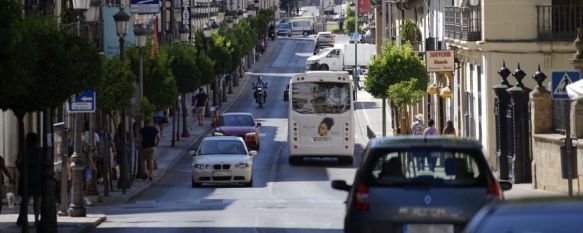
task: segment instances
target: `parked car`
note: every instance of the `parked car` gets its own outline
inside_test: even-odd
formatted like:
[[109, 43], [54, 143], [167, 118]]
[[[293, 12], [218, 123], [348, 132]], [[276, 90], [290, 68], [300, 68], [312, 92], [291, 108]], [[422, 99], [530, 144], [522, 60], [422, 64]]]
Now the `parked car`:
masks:
[[205, 137], [196, 151], [189, 152], [193, 155], [192, 166], [192, 187], [198, 187], [205, 183], [221, 184], [230, 183], [241, 183], [250, 188], [253, 183], [253, 158], [257, 153], [257, 151], [249, 151], [245, 143], [240, 137], [230, 136], [218, 136], [216, 137]]
[[260, 146], [260, 129], [261, 123], [256, 123], [253, 116], [251, 113], [241, 112], [237, 112], [235, 113], [223, 113], [219, 118], [219, 123], [212, 134], [214, 136], [238, 136], [244, 139], [244, 141], [249, 149], [255, 150], [259, 150]]
[[280, 23], [276, 25], [276, 31], [278, 36], [291, 36], [291, 27], [289, 23]]
[[289, 84], [288, 84], [283, 92], [283, 100], [287, 102], [288, 100], [289, 102]]
[[349, 185], [343, 180], [332, 181], [332, 188], [349, 191], [344, 222], [344, 233], [366, 232], [375, 233], [427, 232], [460, 233], [472, 216], [486, 204], [503, 199], [503, 191], [511, 188], [511, 183], [506, 181], [497, 182], [482, 152], [481, 144], [475, 140], [439, 137], [404, 136], [398, 137], [377, 138], [369, 141], [359, 168], [356, 173], [353, 185]]
[[552, 197], [540, 198], [521, 199], [499, 204], [495, 204], [486, 206], [477, 213], [469, 223], [463, 233], [497, 233], [501, 232], [524, 233], [529, 233], [533, 232], [540, 233], [568, 233], [583, 232], [583, 198]]
[[335, 38], [333, 34], [330, 32], [318, 32], [318, 33], [315, 40], [316, 46], [321, 45], [329, 45], [333, 46], [335, 42]]

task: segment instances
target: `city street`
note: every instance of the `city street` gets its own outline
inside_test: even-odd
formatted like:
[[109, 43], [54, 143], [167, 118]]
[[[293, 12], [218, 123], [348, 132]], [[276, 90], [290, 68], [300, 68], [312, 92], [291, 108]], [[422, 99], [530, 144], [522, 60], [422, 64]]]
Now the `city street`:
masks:
[[[193, 232], [267, 232], [341, 232], [344, 209], [343, 202], [346, 196], [345, 192], [332, 190], [329, 183], [333, 179], [352, 179], [356, 168], [336, 166], [336, 160], [324, 160], [308, 161], [302, 166], [289, 166], [287, 156], [287, 102], [283, 101], [282, 92], [287, 84], [292, 73], [304, 72], [305, 54], [309, 54], [313, 48], [313, 41], [303, 38], [281, 39], [269, 44], [268, 50], [254, 67], [253, 72], [257, 74], [263, 74], [264, 80], [269, 83], [267, 105], [260, 110], [253, 100], [252, 91], [244, 92], [228, 112], [252, 112], [262, 125], [261, 130], [262, 147], [254, 162], [254, 184], [253, 188], [204, 186], [200, 188], [190, 188], [191, 168], [191, 157], [187, 155], [183, 156], [161, 181], [128, 204], [103, 207], [102, 211], [108, 216], [107, 220], [92, 232]], [[359, 131], [357, 151], [361, 151], [366, 138], [366, 131]], [[357, 122], [364, 122], [357, 118]]]

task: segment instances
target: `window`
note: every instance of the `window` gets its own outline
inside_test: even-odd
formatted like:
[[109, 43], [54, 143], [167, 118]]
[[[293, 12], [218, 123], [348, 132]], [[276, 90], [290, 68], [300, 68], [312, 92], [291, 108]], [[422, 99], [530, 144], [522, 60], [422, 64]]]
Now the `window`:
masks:
[[221, 116], [220, 125], [223, 126], [254, 126], [254, 122], [252, 117], [251, 116], [241, 115], [223, 115], [225, 116]]
[[198, 155], [202, 155], [225, 154], [235, 154], [239, 155], [243, 154], [247, 154], [245, 147], [241, 141], [227, 140], [210, 140], [202, 143], [199, 148]]
[[370, 165], [368, 176], [371, 186], [430, 186], [435, 187], [484, 186], [487, 182], [484, 166], [474, 159], [475, 154], [480, 152], [454, 151], [445, 151], [438, 149], [416, 149], [410, 150], [383, 152], [379, 151], [376, 157]]
[[350, 83], [317, 82], [305, 82], [303, 83], [294, 83], [292, 86], [292, 110], [299, 113], [308, 114], [342, 113], [350, 110]]

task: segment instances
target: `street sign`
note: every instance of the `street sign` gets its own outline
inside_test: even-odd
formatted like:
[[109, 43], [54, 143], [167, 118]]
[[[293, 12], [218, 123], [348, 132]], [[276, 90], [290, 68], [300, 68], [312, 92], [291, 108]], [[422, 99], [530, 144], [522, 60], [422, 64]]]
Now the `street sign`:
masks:
[[155, 14], [159, 13], [159, 8], [160, 8], [159, 4], [159, 0], [131, 0], [130, 7], [130, 12], [132, 13], [145, 14]]
[[455, 55], [453, 50], [438, 50], [436, 51], [426, 51], [426, 64], [427, 72], [435, 72], [454, 71], [454, 57]]
[[95, 112], [96, 104], [96, 92], [90, 89], [86, 89], [88, 90], [85, 90], [79, 94], [71, 97], [68, 101], [68, 112], [71, 113], [91, 113]]
[[579, 71], [553, 71], [552, 74], [551, 86], [552, 94], [552, 99], [559, 100], [569, 100], [569, 97], [567, 93], [567, 85], [575, 82], [581, 79], [581, 75]]

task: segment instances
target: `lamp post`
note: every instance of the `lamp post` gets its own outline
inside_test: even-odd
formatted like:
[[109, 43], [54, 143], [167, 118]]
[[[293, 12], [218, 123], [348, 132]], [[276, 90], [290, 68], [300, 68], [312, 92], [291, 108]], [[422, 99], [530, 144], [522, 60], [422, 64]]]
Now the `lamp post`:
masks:
[[[83, 177], [82, 174], [83, 166], [81, 156], [82, 158], [81, 149], [82, 145], [80, 129], [81, 129], [81, 117], [75, 114], [71, 115], [74, 119], [74, 151], [71, 157], [72, 181], [72, 188], [71, 192], [72, 196], [68, 211], [71, 217], [86, 217], [86, 209], [83, 202], [83, 185], [82, 181]], [[73, 8], [81, 13], [89, 9], [90, 5], [90, 0], [73, 0]], [[80, 13], [77, 17], [77, 36], [80, 36]], [[27, 230], [22, 232], [29, 232]], [[25, 221], [25, 225], [27, 225]]]
[[134, 28], [134, 34], [136, 38], [136, 44], [139, 49], [139, 69], [138, 74], [139, 72], [138, 83], [138, 106], [137, 108], [141, 116], [141, 120], [139, 124], [140, 128], [143, 126], [143, 120], [144, 120], [146, 116], [144, 114], [141, 104], [143, 96], [143, 65], [144, 53], [144, 49], [146, 42], [146, 30], [144, 26], [142, 25], [136, 25]]
[[[126, 131], [126, 109], [124, 108], [121, 112], [121, 129], [118, 128], [118, 130], [122, 130], [121, 135], [120, 147], [123, 148], [120, 155], [121, 161], [120, 172], [120, 176], [118, 180], [118, 188], [122, 188], [122, 194], [126, 194], [126, 188], [127, 190], [129, 176], [128, 171], [128, 163], [126, 143], [127, 138]], [[113, 17], [116, 24], [116, 32], [119, 38], [120, 54], [120, 59], [123, 63], [124, 57], [124, 45], [125, 41], [124, 38], [127, 32], [127, 28], [130, 17], [125, 11], [123, 7], [120, 7], [118, 12]]]

